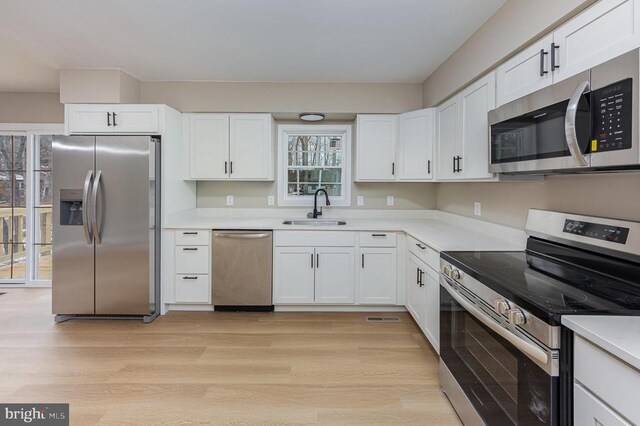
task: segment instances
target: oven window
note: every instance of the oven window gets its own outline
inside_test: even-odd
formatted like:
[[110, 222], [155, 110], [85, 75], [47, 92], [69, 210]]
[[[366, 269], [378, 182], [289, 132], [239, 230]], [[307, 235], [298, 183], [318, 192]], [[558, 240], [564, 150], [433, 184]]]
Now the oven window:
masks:
[[558, 408], [557, 397], [558, 378], [550, 376], [543, 370], [506, 340], [488, 328], [456, 302], [442, 285], [441, 290], [441, 318], [440, 322], [441, 354], [442, 359], [481, 417], [490, 425], [545, 425], [556, 424]]
[[[565, 134], [565, 118], [568, 100], [527, 114], [495, 124], [491, 126], [491, 163], [495, 164], [570, 156], [570, 152], [567, 146]], [[578, 138], [582, 151], [586, 154], [589, 144], [590, 124], [588, 95], [581, 98], [576, 117], [576, 126]]]

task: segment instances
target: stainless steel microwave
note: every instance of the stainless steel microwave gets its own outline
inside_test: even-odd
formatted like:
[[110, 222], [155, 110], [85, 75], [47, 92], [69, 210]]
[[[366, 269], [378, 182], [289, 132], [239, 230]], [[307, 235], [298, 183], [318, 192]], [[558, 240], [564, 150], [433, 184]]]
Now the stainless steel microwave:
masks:
[[640, 55], [638, 50], [634, 50], [598, 66], [509, 103], [489, 112], [490, 138], [490, 171], [496, 173], [523, 173], [534, 174], [612, 171], [621, 171], [640, 168], [640, 153], [638, 141]]

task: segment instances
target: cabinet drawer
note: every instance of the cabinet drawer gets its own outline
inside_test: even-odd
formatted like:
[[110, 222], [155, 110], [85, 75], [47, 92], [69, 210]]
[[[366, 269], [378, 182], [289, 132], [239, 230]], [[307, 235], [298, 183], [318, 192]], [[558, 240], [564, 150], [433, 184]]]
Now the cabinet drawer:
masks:
[[210, 261], [209, 247], [201, 246], [177, 246], [175, 252], [176, 272], [180, 274], [208, 274]]
[[359, 232], [359, 245], [362, 247], [396, 247], [396, 233], [390, 232]]
[[318, 247], [351, 247], [355, 246], [355, 234], [352, 232], [336, 231], [277, 231], [275, 234], [275, 246], [296, 246], [307, 247], [311, 246]]
[[410, 236], [407, 236], [407, 246], [409, 251], [415, 255], [424, 262], [430, 267], [436, 271], [439, 271], [439, 259], [440, 257], [438, 252], [427, 245], [416, 239]]
[[181, 274], [176, 275], [175, 286], [175, 303], [210, 303], [210, 286], [209, 275], [186, 275]]
[[575, 383], [574, 388], [574, 425], [593, 425], [616, 426], [628, 426], [632, 425], [617, 414], [617, 413], [580, 385]]
[[177, 230], [175, 237], [175, 244], [179, 246], [185, 245], [192, 246], [209, 246], [210, 230]]
[[640, 408], [638, 404], [637, 390], [640, 389], [640, 371], [636, 370], [622, 361], [614, 357], [576, 334], [574, 349], [574, 379], [587, 388], [608, 405], [635, 424], [640, 424]]

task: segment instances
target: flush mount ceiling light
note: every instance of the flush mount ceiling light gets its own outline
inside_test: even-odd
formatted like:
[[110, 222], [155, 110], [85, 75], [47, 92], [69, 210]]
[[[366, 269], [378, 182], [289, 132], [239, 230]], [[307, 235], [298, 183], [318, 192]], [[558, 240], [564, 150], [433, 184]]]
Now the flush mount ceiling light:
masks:
[[325, 116], [321, 113], [303, 113], [299, 115], [300, 120], [312, 122], [316, 122], [324, 120]]

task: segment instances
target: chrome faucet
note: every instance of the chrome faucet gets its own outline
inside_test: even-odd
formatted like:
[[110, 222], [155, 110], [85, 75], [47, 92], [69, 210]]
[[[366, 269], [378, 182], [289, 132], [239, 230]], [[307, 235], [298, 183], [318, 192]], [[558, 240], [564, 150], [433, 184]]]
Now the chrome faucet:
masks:
[[319, 193], [322, 192], [325, 194], [325, 205], [329, 207], [330, 203], [328, 195], [325, 189], [321, 188], [315, 192], [314, 197], [314, 205], [313, 212], [308, 213], [306, 217], [315, 219], [319, 218], [317, 217], [322, 215], [322, 206], [318, 211], [317, 202], [317, 198]]

